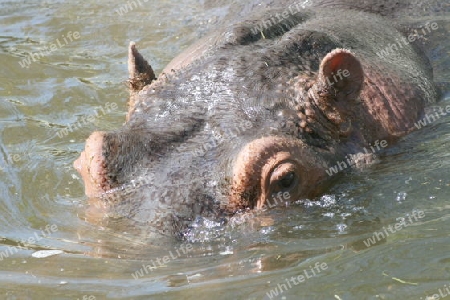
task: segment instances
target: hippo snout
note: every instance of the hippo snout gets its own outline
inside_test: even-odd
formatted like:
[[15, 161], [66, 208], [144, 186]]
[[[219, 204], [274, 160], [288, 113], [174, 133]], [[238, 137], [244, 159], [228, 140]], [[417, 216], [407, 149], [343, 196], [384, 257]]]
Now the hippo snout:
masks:
[[89, 197], [97, 197], [111, 188], [107, 183], [106, 171], [104, 163], [105, 161], [102, 151], [103, 143], [103, 132], [93, 132], [86, 141], [85, 150], [81, 152], [80, 156], [74, 161], [73, 165], [83, 179], [85, 188], [85, 194]]

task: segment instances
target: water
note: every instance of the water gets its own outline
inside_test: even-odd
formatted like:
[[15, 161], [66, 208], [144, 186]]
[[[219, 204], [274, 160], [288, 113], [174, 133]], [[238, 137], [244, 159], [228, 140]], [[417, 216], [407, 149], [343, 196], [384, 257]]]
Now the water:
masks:
[[[241, 216], [225, 227], [199, 220], [189, 240], [183, 243], [162, 240], [150, 242], [139, 238], [135, 232], [122, 230], [121, 224], [86, 223], [86, 201], [81, 180], [71, 165], [84, 146], [84, 139], [95, 129], [107, 130], [121, 126], [125, 116], [128, 93], [124, 83], [127, 78], [126, 54], [129, 41], [134, 40], [158, 73], [178, 53], [218, 24], [231, 10], [232, 5], [189, 0], [141, 2], [140, 6], [122, 15], [116, 11], [125, 1], [86, 1], [79, 3], [62, 1], [5, 1], [1, 2], [0, 69], [0, 299], [266, 299], [281, 287], [284, 291], [275, 299], [423, 299], [434, 294], [447, 294], [450, 285], [449, 222], [450, 174], [448, 149], [450, 118], [445, 116], [408, 136], [382, 153], [381, 162], [361, 172], [353, 171], [341, 178], [334, 188], [317, 203], [306, 201], [291, 204], [289, 209], [279, 207], [256, 216]], [[432, 48], [437, 82], [450, 82], [448, 51], [450, 44], [447, 34]], [[28, 53], [39, 53], [46, 46], [50, 51], [23, 69], [20, 64]], [[47, 250], [63, 250], [60, 254], [39, 258], [33, 257], [38, 254], [51, 255]], [[430, 110], [450, 105], [450, 95]], [[450, 18], [439, 17], [449, 30]], [[118, 106], [105, 112], [107, 102]]]

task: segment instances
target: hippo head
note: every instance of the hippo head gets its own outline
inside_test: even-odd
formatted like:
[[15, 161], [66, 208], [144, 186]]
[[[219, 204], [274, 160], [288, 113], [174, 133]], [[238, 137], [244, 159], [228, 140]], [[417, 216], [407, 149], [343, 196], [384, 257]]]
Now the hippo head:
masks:
[[213, 218], [229, 215], [243, 209], [261, 209], [274, 202], [282, 203], [316, 195], [321, 192], [330, 177], [324, 171], [346, 152], [338, 143], [359, 138], [351, 133], [356, 125], [349, 122], [358, 112], [357, 106], [364, 75], [359, 60], [349, 51], [342, 49], [325, 35], [307, 31], [294, 35], [282, 31], [271, 37], [251, 32], [249, 27], [243, 26], [206, 39], [190, 48], [169, 64], [157, 80], [148, 62], [138, 53], [133, 42], [129, 49], [129, 63], [131, 99], [127, 120], [122, 128], [111, 132], [94, 132], [87, 140], [85, 149], [73, 164], [83, 177], [87, 196], [98, 200], [110, 216], [125, 217], [156, 228], [163, 234], [178, 233], [198, 216]]

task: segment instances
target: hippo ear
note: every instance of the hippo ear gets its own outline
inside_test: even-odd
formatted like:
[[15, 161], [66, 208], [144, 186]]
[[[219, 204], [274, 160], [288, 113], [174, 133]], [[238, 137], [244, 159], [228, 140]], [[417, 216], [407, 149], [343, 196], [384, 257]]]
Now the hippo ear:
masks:
[[337, 133], [342, 137], [348, 136], [352, 128], [352, 115], [357, 111], [354, 106], [359, 102], [359, 96], [364, 80], [364, 73], [360, 62], [350, 51], [342, 49], [335, 49], [325, 56], [320, 65], [319, 74], [313, 86], [309, 91], [311, 99], [326, 118], [338, 127]]
[[129, 86], [132, 92], [141, 90], [144, 86], [149, 84], [156, 79], [154, 72], [150, 65], [148, 63], [138, 51], [135, 46], [135, 42], [131, 42], [129, 46], [128, 59], [129, 82]]
[[156, 79], [155, 75], [153, 70], [149, 64], [137, 50], [134, 42], [131, 42], [129, 46], [128, 57], [128, 66], [129, 76], [128, 85], [130, 89], [129, 110], [126, 119], [128, 121], [134, 109], [139, 97], [138, 96], [139, 91], [145, 86], [149, 84]]
[[321, 96], [327, 96], [337, 101], [345, 100], [348, 101], [354, 100], [360, 93], [364, 79], [364, 73], [360, 62], [350, 51], [343, 49], [335, 49], [326, 55], [322, 61], [320, 67], [318, 81], [318, 91]]

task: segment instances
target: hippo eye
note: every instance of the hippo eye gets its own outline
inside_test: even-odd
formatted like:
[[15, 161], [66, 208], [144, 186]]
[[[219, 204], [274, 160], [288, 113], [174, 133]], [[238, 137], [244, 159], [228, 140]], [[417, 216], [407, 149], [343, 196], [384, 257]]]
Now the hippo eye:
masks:
[[279, 186], [284, 190], [292, 188], [296, 178], [296, 174], [292, 171], [293, 172], [290, 172], [286, 175], [282, 177], [279, 181]]
[[272, 173], [270, 179], [270, 193], [285, 192], [294, 192], [299, 183], [299, 178], [297, 173], [297, 169], [295, 165], [291, 163], [282, 163], [275, 168]]

